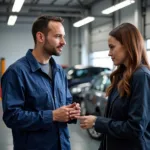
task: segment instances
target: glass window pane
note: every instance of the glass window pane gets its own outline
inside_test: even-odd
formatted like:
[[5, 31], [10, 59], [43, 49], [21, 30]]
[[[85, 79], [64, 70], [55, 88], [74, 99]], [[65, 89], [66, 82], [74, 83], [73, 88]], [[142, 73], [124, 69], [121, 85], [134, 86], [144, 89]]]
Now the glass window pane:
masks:
[[146, 43], [146, 49], [150, 49], [150, 39], [148, 39]]

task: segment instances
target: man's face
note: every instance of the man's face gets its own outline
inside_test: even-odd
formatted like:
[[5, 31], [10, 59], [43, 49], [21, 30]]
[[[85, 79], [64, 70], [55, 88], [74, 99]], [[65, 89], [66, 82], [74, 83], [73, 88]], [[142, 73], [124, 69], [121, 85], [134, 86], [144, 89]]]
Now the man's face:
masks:
[[52, 55], [59, 56], [61, 55], [63, 46], [67, 43], [66, 42], [64, 38], [65, 34], [64, 28], [63, 26], [60, 22], [50, 21], [48, 25], [49, 30], [50, 29], [46, 37], [45, 36], [45, 41], [43, 47], [44, 50], [47, 54]]

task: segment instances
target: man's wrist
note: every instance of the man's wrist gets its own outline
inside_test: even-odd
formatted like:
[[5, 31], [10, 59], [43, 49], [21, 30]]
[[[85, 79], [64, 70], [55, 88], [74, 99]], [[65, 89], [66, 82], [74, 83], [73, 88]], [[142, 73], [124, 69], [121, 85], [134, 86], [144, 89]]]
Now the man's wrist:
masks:
[[53, 121], [56, 121], [55, 114], [55, 110], [52, 111]]

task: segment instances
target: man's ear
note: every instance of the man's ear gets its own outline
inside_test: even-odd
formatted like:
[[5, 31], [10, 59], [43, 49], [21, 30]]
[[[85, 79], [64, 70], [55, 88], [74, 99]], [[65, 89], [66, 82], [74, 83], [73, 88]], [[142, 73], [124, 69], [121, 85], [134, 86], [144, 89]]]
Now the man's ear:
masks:
[[45, 37], [43, 33], [41, 32], [37, 32], [36, 35], [37, 41], [41, 43], [43, 43], [45, 41]]

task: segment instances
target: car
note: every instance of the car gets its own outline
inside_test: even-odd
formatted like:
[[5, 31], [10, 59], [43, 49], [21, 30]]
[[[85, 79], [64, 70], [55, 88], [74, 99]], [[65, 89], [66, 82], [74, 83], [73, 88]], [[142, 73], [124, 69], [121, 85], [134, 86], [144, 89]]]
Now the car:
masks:
[[[82, 93], [84, 96], [83, 95], [83, 100], [81, 102], [81, 115], [89, 115], [104, 116], [105, 108], [107, 104], [107, 99], [106, 94], [105, 92], [107, 88], [110, 84], [110, 79], [109, 77], [111, 73], [111, 71], [103, 71], [105, 72], [101, 72], [93, 81], [91, 85], [88, 90]], [[91, 137], [95, 139], [101, 139], [102, 136], [101, 133], [96, 132], [94, 128], [90, 128], [92, 129], [87, 129], [88, 132]]]
[[89, 88], [93, 79], [97, 76], [100, 72], [110, 70], [109, 68], [97, 67], [90, 66], [86, 67], [81, 66], [79, 67], [80, 66], [76, 67], [76, 66], [69, 69], [68, 67], [67, 71], [68, 85], [71, 93], [73, 97], [73, 101], [76, 102], [80, 103], [81, 101], [80, 96], [80, 92], [81, 94], [84, 90]]
[[68, 81], [68, 86], [69, 88], [76, 85], [84, 83], [91, 82], [92, 79], [101, 72], [107, 70], [111, 70], [108, 68], [100, 67], [88, 66], [84, 67], [86, 66], [77, 65], [73, 67], [71, 67], [66, 69], [66, 73]]

